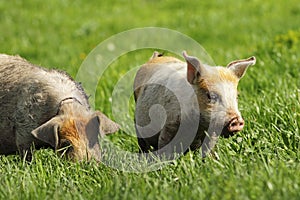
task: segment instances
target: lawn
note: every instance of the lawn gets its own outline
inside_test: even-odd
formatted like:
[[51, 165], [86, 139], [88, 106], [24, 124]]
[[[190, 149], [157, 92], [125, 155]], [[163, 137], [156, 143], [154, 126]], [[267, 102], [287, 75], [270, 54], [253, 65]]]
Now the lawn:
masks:
[[[300, 4], [297, 0], [236, 1], [232, 0], [200, 1], [195, 0], [187, 1], [173, 0], [159, 1], [155, 0], [111, 1], [55, 0], [51, 1], [27, 0], [0, 1], [0, 52], [24, 57], [33, 63], [50, 68], [57, 68], [67, 71], [72, 77], [76, 78], [84, 60], [88, 57], [91, 51], [104, 41], [118, 34], [131, 29], [147, 27], [159, 27], [177, 31], [200, 43], [216, 64], [225, 65], [233, 60], [255, 56], [258, 63], [249, 69], [239, 85], [239, 106], [246, 123], [244, 131], [229, 139], [220, 138], [216, 150], [221, 159], [206, 158], [204, 163], [198, 152], [192, 152], [157, 170], [149, 171], [135, 170], [134, 166], [143, 169], [143, 165], [111, 154], [106, 155], [106, 162], [99, 164], [92, 162], [73, 163], [60, 158], [52, 150], [46, 149], [35, 152], [34, 159], [30, 165], [17, 156], [0, 156], [0, 199], [225, 199], [300, 199], [300, 136], [299, 132], [300, 116]], [[133, 119], [134, 103], [132, 97], [125, 98], [122, 104], [112, 109], [114, 88], [120, 79], [133, 69], [147, 61], [156, 47], [149, 49], [139, 49], [120, 55], [109, 64], [101, 77], [95, 92], [95, 108], [101, 110], [122, 125], [123, 130], [104, 139], [103, 143], [113, 144], [114, 148], [133, 153], [138, 151], [137, 142], [131, 124]], [[112, 51], [103, 54], [104, 57], [115, 53], [113, 45], [107, 47]], [[192, 55], [196, 55], [200, 52], [192, 52], [187, 44], [182, 50], [187, 50]], [[128, 113], [123, 113], [121, 109], [123, 105], [127, 108]], [[174, 51], [165, 53], [174, 56]], [[178, 41], [171, 41], [175, 47]]]

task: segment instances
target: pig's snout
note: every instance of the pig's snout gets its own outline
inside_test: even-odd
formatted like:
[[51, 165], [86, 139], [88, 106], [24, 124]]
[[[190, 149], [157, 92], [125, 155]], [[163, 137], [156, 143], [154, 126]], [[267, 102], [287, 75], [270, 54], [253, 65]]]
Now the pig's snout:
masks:
[[244, 126], [244, 122], [243, 118], [239, 117], [235, 117], [231, 119], [223, 129], [221, 135], [222, 136], [226, 138], [227, 138], [234, 135], [235, 133], [240, 131], [242, 130]]
[[238, 132], [242, 130], [244, 126], [244, 120], [240, 117], [235, 117], [237, 118], [233, 118], [229, 123], [227, 129], [229, 130], [227, 131], [232, 133], [234, 132]]

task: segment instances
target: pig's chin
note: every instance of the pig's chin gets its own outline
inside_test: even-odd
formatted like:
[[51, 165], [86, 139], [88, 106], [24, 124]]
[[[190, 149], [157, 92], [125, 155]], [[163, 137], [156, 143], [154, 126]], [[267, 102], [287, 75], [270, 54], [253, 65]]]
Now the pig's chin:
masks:
[[226, 138], [228, 138], [235, 135], [237, 132], [232, 132], [228, 131], [228, 130], [227, 126], [225, 126], [222, 131], [220, 136]]

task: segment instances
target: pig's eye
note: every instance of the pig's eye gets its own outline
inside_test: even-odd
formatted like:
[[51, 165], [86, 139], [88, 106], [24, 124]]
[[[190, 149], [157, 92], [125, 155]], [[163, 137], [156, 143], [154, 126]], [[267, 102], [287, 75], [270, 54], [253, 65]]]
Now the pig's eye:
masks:
[[219, 99], [219, 95], [213, 92], [207, 92], [207, 97], [210, 103], [216, 103]]

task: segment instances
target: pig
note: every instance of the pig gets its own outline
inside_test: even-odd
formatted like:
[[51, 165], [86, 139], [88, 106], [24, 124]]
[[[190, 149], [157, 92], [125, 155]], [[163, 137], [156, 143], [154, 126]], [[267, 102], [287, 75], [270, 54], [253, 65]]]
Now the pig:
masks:
[[12, 56], [4, 54], [0, 54], [0, 154], [6, 155], [19, 153], [24, 158], [29, 161], [32, 159], [32, 150], [49, 147], [55, 150], [65, 157], [74, 161], [78, 161], [94, 159], [100, 162], [100, 150], [98, 137], [106, 134], [115, 132], [119, 129], [119, 125], [111, 120], [99, 111], [92, 111], [89, 105], [88, 98], [81, 85], [75, 81], [65, 72], [53, 69], [47, 69], [31, 64], [26, 60], [18, 56]]
[[242, 130], [245, 123], [238, 108], [237, 97], [237, 88], [239, 80], [243, 77], [248, 67], [255, 64], [256, 60], [254, 56], [247, 59], [230, 62], [226, 67], [216, 66], [214, 67], [201, 63], [197, 57], [189, 56], [185, 50], [183, 53], [184, 62], [174, 57], [166, 56], [155, 52], [149, 61], [138, 70], [134, 81], [134, 98], [136, 103], [135, 112], [135, 124], [139, 147], [141, 152], [153, 152], [159, 155], [163, 155], [172, 156], [173, 152], [181, 153], [185, 153], [190, 150], [194, 151], [202, 147], [202, 156], [205, 157], [209, 154], [214, 156], [213, 149], [220, 135], [221, 136], [227, 138]]

